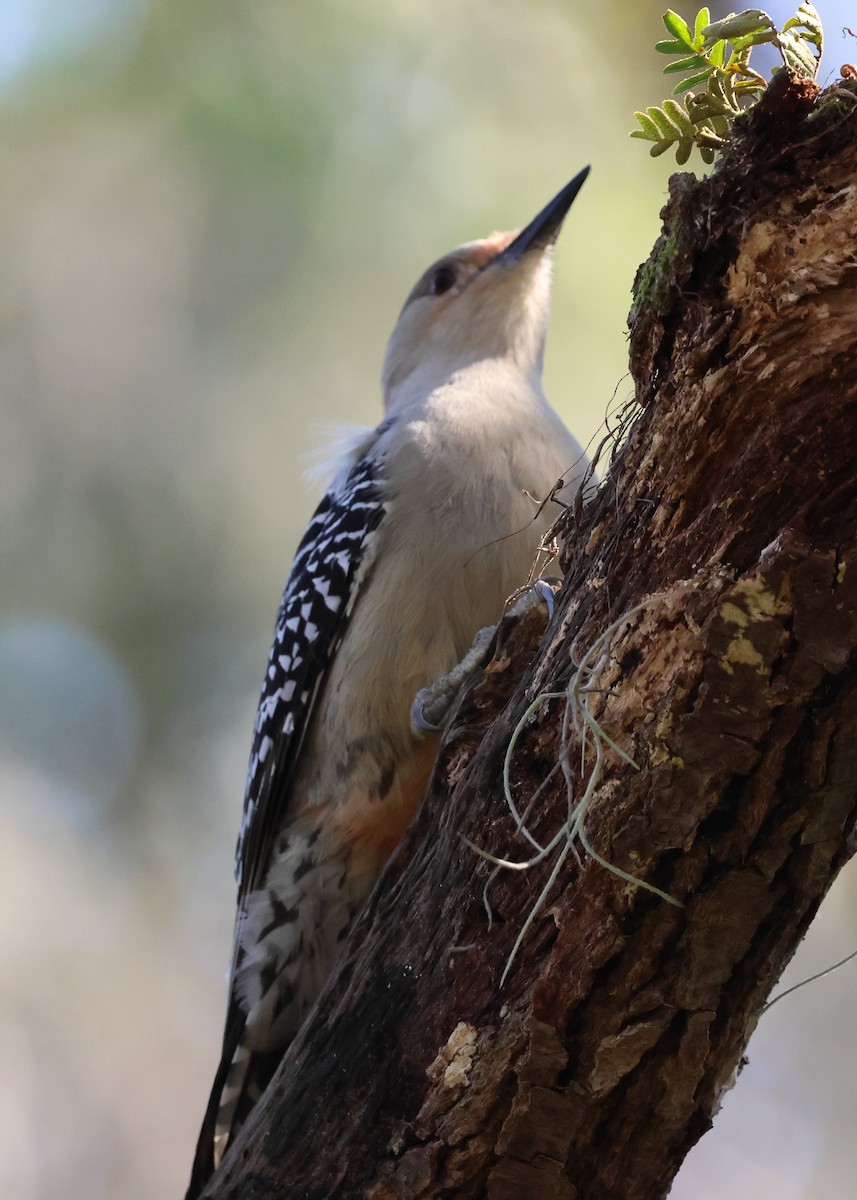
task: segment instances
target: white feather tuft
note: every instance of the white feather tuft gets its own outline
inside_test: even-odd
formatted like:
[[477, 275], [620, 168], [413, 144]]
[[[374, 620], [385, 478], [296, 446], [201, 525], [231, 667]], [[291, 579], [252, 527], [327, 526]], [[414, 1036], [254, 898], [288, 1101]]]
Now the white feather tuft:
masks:
[[326, 486], [346, 467], [350, 467], [360, 455], [366, 442], [375, 436], [375, 431], [367, 426], [355, 424], [338, 425], [319, 423], [314, 428], [314, 447], [301, 456], [305, 463], [304, 478], [314, 486]]

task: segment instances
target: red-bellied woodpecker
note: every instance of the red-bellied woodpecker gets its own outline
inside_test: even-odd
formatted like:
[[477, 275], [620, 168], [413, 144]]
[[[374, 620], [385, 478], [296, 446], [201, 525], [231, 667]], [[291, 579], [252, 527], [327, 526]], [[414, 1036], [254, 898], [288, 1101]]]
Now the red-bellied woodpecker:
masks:
[[552, 245], [589, 168], [577, 175], [521, 233], [498, 233], [455, 249], [425, 271], [408, 298], [389, 342], [383, 372], [385, 416], [379, 427], [354, 439], [299, 545], [282, 600], [256, 722], [237, 857], [238, 896], [228, 1010], [222, 1056], [201, 1134], [188, 1199], [198, 1195], [264, 1088], [326, 980], [343, 939], [419, 803], [437, 748], [437, 739], [410, 720], [415, 694], [459, 663], [479, 628], [498, 621], [506, 598], [525, 582], [552, 514], [539, 507], [563, 476], [571, 488], [586, 463], [580, 447], [543, 397], [541, 374], [550, 297]]

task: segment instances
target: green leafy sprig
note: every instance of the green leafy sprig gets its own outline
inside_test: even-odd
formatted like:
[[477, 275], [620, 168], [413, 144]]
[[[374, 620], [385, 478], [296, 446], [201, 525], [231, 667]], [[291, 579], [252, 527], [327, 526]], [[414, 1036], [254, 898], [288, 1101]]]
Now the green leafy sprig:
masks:
[[[640, 126], [630, 136], [651, 142], [650, 153], [655, 157], [674, 147], [678, 164], [686, 163], [695, 145], [706, 163], [711, 163], [727, 139], [736, 118], [760, 99], [768, 82], [749, 65], [753, 47], [771, 43], [778, 49], [784, 66], [789, 72], [814, 79], [822, 53], [823, 35], [820, 17], [812, 4], [805, 1], [779, 31], [771, 17], [760, 9], [749, 9], [712, 23], [708, 7], [699, 10], [692, 30], [680, 15], [669, 9], [662, 19], [670, 38], [657, 43], [655, 49], [662, 54], [679, 57], [664, 68], [664, 73], [686, 75], [673, 87], [673, 97], [688, 93], [682, 100], [669, 99], [634, 114]], [[690, 91], [704, 84], [704, 91]]]

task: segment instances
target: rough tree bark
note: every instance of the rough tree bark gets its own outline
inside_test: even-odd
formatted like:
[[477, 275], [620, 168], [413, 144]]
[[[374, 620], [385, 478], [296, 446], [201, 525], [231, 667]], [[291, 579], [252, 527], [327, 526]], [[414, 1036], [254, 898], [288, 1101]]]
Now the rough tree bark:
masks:
[[[563, 520], [565, 581], [551, 622], [534, 611], [501, 627], [495, 659], [459, 701], [426, 801], [350, 940], [340, 969], [206, 1195], [213, 1198], [273, 1198], [647, 1200], [664, 1195], [686, 1152], [710, 1125], [719, 1097], [733, 1079], [766, 998], [853, 846], [857, 808], [857, 303], [857, 86], [842, 82], [819, 98], [813, 85], [780, 77], [708, 180], [674, 176], [661, 238], [638, 276], [630, 325], [636, 416], [596, 495]], [[496, 854], [524, 859], [532, 849], [517, 833], [502, 794], [502, 763], [512, 732], [535, 695], [567, 689], [581, 657], [609, 625], [644, 601], [598, 654], [589, 701], [605, 732], [633, 756], [639, 771], [610, 750], [585, 822], [589, 842], [610, 863], [669, 892], [680, 908], [615, 876], [589, 857], [570, 855], [501, 987], [502, 967], [552, 865], [499, 874], [490, 887], [494, 924], [488, 925], [481, 895], [492, 868], [464, 844], [462, 835]], [[520, 808], [561, 757], [564, 695], [541, 705], [517, 744], [511, 774]], [[556, 770], [527, 823], [545, 838], [565, 819], [567, 786]], [[580, 791], [580, 745], [572, 738], [568, 763]]]

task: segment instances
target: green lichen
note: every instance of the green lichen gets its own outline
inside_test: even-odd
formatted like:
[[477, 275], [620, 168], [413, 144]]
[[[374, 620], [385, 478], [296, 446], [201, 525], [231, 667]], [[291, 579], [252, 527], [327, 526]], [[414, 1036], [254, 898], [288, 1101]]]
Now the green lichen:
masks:
[[675, 291], [674, 266], [678, 251], [678, 241], [674, 228], [669, 223], [664, 229], [647, 260], [638, 269], [633, 286], [633, 297], [630, 319], [632, 323], [640, 312], [645, 310], [647, 314], [662, 317], [666, 315], [671, 306]]

